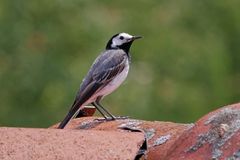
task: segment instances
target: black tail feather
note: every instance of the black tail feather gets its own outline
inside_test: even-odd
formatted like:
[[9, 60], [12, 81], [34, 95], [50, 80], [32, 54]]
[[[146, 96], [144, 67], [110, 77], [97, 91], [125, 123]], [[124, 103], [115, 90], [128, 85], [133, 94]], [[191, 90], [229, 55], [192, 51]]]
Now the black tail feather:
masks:
[[[58, 129], [63, 129], [66, 125], [73, 117], [75, 114], [80, 108], [81, 107], [75, 107], [77, 106], [73, 107], [72, 107], [70, 111], [68, 113], [64, 119], [60, 124], [58, 127]], [[73, 105], [75, 105], [74, 103]]]
[[80, 97], [76, 97], [76, 98], [70, 110], [64, 119], [60, 124], [58, 127], [58, 129], [63, 129], [66, 125], [81, 108], [82, 105], [97, 91], [101, 85], [100, 83], [94, 82], [90, 84], [89, 84], [83, 92], [84, 93], [80, 94]]

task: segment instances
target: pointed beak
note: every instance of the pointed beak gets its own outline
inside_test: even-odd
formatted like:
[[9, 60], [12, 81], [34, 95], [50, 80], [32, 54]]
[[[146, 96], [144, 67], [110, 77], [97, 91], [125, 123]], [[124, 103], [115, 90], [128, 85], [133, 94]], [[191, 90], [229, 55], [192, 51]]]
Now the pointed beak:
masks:
[[133, 36], [131, 40], [133, 41], [137, 39], [144, 38], [141, 36]]

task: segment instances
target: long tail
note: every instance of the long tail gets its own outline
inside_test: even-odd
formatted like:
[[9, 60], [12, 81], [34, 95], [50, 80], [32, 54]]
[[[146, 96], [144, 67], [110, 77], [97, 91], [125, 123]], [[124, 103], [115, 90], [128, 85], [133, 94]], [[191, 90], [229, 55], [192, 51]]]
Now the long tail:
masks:
[[[63, 129], [66, 125], [74, 116], [78, 114], [79, 110], [80, 110], [82, 105], [98, 90], [101, 85], [100, 83], [93, 82], [89, 84], [86, 88], [79, 96], [79, 97], [76, 98], [70, 110], [64, 119], [60, 124], [58, 127], [58, 129]], [[82, 98], [79, 98], [80, 97]]]
[[74, 103], [71, 109], [63, 120], [58, 127], [58, 129], [63, 129], [69, 121], [73, 118], [75, 114], [77, 114], [81, 107], [79, 106], [80, 107], [76, 106], [79, 104]]

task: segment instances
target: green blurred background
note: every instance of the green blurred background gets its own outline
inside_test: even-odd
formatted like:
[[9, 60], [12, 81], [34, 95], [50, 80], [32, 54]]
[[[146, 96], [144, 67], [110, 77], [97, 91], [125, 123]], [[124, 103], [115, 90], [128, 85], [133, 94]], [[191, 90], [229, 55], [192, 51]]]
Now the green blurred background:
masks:
[[101, 1], [93, 0], [40, 0], [36, 1], [30, 0], [21, 1], [17, 0], [0, 0], [0, 7], [0, 126], [47, 127], [63, 119], [74, 99], [79, 85], [96, 56], [104, 49], [106, 43], [113, 34], [120, 32], [125, 32], [144, 36], [144, 39], [135, 42], [131, 48], [132, 64], [128, 79], [117, 91], [104, 99], [103, 104], [116, 115], [126, 115], [139, 119], [169, 121], [189, 123], [193, 122], [210, 111], [224, 105], [240, 101], [240, 1], [236, 0], [227, 1], [223, 0], [203, 1], [189, 0], [180, 1], [154, 0], [123, 0], [115, 1], [105, 0]]

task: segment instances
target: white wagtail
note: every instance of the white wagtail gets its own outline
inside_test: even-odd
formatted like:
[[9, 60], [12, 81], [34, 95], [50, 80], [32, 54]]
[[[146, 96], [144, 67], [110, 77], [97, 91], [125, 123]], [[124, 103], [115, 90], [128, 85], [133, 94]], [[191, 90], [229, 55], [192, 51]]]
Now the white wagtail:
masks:
[[100, 104], [100, 100], [105, 96], [109, 94], [119, 87], [127, 77], [129, 69], [130, 59], [129, 50], [133, 41], [137, 39], [141, 38], [141, 36], [133, 36], [126, 33], [120, 33], [113, 36], [108, 42], [106, 48], [96, 59], [92, 65], [88, 73], [84, 79], [77, 94], [74, 102], [70, 110], [64, 119], [60, 124], [58, 128], [62, 129], [73, 117], [77, 116], [78, 112], [81, 110], [84, 105], [91, 104], [95, 106], [97, 110], [101, 113], [104, 118], [108, 120], [108, 119], [113, 120], [116, 118], [109, 112]]

